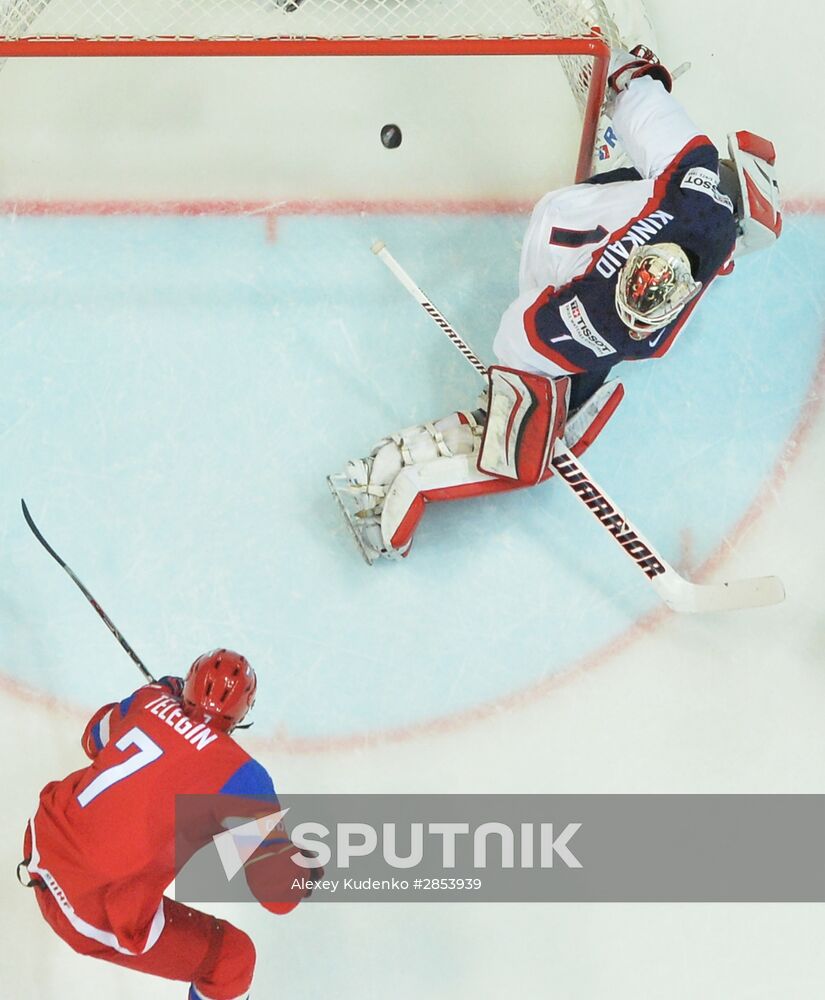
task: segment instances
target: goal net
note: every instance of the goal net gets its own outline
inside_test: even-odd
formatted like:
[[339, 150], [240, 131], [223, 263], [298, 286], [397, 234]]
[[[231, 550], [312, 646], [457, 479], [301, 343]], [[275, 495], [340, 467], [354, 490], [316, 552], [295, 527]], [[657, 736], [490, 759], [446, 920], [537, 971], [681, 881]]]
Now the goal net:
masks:
[[[388, 122], [416, 128], [418, 164], [412, 165], [413, 143], [405, 141], [395, 160], [339, 162], [340, 194], [328, 184], [320, 197], [390, 197], [390, 173], [400, 181], [398, 198], [422, 199], [435, 169], [463, 171], [467, 189], [463, 196], [457, 180], [434, 186], [436, 199], [497, 197], [529, 201], [548, 188], [592, 173], [596, 139], [605, 124], [602, 109], [610, 49], [647, 39], [638, 26], [647, 19], [640, 0], [135, 0], [0, 0], [0, 201], [24, 198], [92, 197], [93, 175], [102, 176], [100, 197], [146, 197], [166, 197], [158, 174], [189, 158], [179, 190], [168, 184], [169, 197], [232, 197], [313, 198], [309, 177], [315, 169], [332, 169], [329, 145], [319, 142], [345, 121], [354, 133], [369, 120], [372, 137]], [[198, 156], [229, 172], [251, 174], [234, 190], [222, 181], [207, 185]], [[291, 161], [274, 169], [274, 145], [291, 147]], [[253, 132], [265, 149], [242, 148]], [[376, 164], [379, 176], [371, 189], [365, 174]], [[159, 150], [157, 138], [163, 128], [168, 152]], [[409, 169], [403, 178], [397, 168], [404, 156]], [[409, 109], [413, 97], [422, 96], [421, 107]], [[383, 152], [370, 138], [371, 155]], [[471, 137], [458, 142], [459, 126]], [[556, 171], [539, 166], [563, 163]]]
[[577, 175], [587, 174], [603, 95], [605, 70], [609, 48], [621, 44], [620, 28], [615, 19], [617, 1], [623, 17], [629, 0], [612, 0], [612, 9], [602, 0], [417, 0], [0, 0], [0, 59], [39, 56], [352, 55], [471, 55], [544, 54], [558, 57], [583, 120]]

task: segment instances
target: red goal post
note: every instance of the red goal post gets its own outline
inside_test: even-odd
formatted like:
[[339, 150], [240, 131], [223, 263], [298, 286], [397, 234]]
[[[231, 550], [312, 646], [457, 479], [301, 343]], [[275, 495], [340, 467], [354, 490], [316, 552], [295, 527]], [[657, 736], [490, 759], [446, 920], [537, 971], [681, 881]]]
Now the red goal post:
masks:
[[0, 0], [0, 67], [7, 58], [80, 57], [421, 56], [558, 56], [582, 116], [576, 180], [591, 174], [594, 146], [603, 103], [611, 44], [619, 44], [616, 27], [602, 0], [387, 0]]

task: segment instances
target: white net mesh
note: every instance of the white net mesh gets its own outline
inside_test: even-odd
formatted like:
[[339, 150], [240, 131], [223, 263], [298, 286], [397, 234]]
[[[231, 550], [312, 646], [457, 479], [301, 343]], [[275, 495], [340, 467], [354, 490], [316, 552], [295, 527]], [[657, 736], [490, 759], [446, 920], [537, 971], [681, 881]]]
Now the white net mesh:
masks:
[[190, 37], [209, 39], [248, 37], [510, 37], [548, 35], [565, 37], [587, 34], [597, 25], [610, 41], [610, 20], [602, 0], [385, 0], [0, 0], [0, 37], [133, 37], [137, 38]]

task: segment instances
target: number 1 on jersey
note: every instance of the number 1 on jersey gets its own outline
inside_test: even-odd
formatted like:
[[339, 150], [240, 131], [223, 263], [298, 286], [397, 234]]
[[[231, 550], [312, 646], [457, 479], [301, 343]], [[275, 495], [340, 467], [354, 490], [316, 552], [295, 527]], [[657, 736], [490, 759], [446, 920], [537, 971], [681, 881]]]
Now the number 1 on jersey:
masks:
[[115, 745], [118, 750], [124, 751], [133, 746], [139, 747], [137, 752], [121, 763], [108, 768], [96, 777], [77, 797], [80, 806], [84, 807], [108, 788], [149, 765], [163, 755], [163, 750], [140, 729], [135, 726], [122, 736]]
[[575, 230], [553, 227], [549, 239], [551, 245], [573, 249], [582, 248], [588, 245], [602, 242], [608, 234], [608, 230], [601, 226], [599, 226], [591, 230]]

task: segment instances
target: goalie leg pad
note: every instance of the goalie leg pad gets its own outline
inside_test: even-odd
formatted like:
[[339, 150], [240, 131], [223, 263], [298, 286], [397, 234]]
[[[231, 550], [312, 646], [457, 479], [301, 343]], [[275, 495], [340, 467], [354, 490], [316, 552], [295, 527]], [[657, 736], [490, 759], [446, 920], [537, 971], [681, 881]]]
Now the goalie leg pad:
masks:
[[440, 457], [447, 458], [459, 454], [470, 454], [476, 450], [481, 433], [479, 422], [473, 413], [460, 411], [434, 422], [407, 428], [378, 442], [368, 457], [349, 462], [344, 472], [361, 510], [380, 514], [387, 490], [404, 467], [430, 461]]
[[379, 441], [368, 457], [348, 462], [344, 473], [327, 477], [328, 485], [365, 560], [371, 564], [380, 556], [397, 559], [406, 554], [408, 546], [393, 544], [382, 535], [381, 518], [388, 492], [404, 469], [476, 453], [482, 432], [479, 419], [484, 415], [461, 411], [435, 422], [413, 426]]
[[467, 452], [447, 458], [443, 457], [419, 464], [407, 464], [395, 478], [386, 495], [381, 515], [381, 529], [384, 554], [407, 554], [427, 503], [476, 497], [535, 485], [553, 475], [550, 461], [555, 442], [564, 431], [570, 387], [569, 378], [549, 379], [544, 376], [496, 366], [489, 368], [488, 412], [478, 456]]
[[545, 477], [555, 442], [564, 429], [569, 398], [570, 382], [568, 378], [550, 379], [544, 376], [493, 365], [489, 370], [489, 402], [487, 419], [477, 464], [480, 471], [488, 475], [514, 481], [520, 486], [533, 486]]
[[[521, 480], [492, 476], [478, 469], [473, 444], [479, 442], [479, 419], [474, 414], [455, 414], [433, 425], [424, 425], [383, 440], [369, 458], [362, 460], [362, 483], [354, 485], [344, 473], [329, 477], [328, 482], [364, 559], [371, 564], [379, 558], [400, 559], [408, 554], [417, 527], [429, 502], [462, 499], [508, 491], [529, 485]], [[578, 456], [582, 455], [603, 430], [625, 394], [621, 382], [612, 381], [599, 388], [568, 420], [564, 432], [567, 445]], [[430, 426], [443, 429], [471, 428], [471, 437], [447, 435], [454, 447], [465, 447], [464, 453], [443, 456], [424, 442], [422, 433]], [[431, 458], [421, 463], [404, 465], [401, 458], [387, 450], [377, 471], [380, 476], [391, 475], [392, 479], [380, 484], [373, 458], [390, 444], [397, 445], [398, 438], [409, 442], [403, 446], [412, 458], [420, 445]], [[547, 467], [538, 480], [543, 481], [552, 476], [552, 467]], [[560, 423], [567, 407], [558, 410]]]
[[468, 498], [507, 491], [523, 487], [524, 483], [487, 475], [477, 468], [474, 455], [466, 454], [406, 467], [398, 474], [387, 493], [381, 516], [382, 554], [391, 558], [406, 555], [409, 551], [415, 531], [422, 517], [427, 503]]

